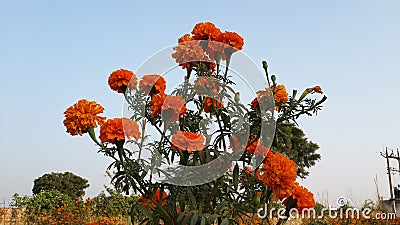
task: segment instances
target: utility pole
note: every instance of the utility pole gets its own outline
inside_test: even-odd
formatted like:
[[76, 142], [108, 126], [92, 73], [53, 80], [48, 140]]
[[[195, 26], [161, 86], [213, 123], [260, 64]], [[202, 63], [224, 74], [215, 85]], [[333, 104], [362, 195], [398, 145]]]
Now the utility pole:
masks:
[[[392, 174], [392, 172], [400, 172], [400, 155], [398, 149], [397, 150], [397, 155], [395, 155], [393, 151], [389, 154], [388, 151], [387, 146], [384, 153], [382, 152], [380, 153], [382, 157], [383, 157], [386, 159], [388, 175], [390, 192], [390, 200], [392, 204], [394, 214], [395, 213], [397, 213], [396, 210], [396, 197], [393, 193]], [[399, 169], [392, 169], [390, 166], [390, 160], [388, 159], [394, 159], [398, 161], [398, 163]]]
[[387, 147], [386, 148], [385, 154], [386, 153], [385, 157], [387, 162], [387, 166], [389, 181], [390, 194], [390, 198], [392, 199], [394, 198], [393, 191], [392, 179], [391, 174], [391, 170], [389, 158]]

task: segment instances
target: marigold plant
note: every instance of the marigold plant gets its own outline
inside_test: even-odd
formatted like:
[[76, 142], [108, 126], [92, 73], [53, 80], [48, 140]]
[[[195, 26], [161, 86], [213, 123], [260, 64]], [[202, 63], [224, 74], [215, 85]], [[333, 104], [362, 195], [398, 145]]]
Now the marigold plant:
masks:
[[[241, 91], [234, 74], [241, 70], [233, 64], [236, 56], [240, 57], [244, 44], [244, 38], [235, 32], [223, 31], [211, 22], [202, 22], [195, 25], [190, 35], [185, 33], [170, 50], [170, 59], [179, 70], [183, 69], [181, 77], [174, 70], [174, 81], [182, 80], [181, 84], [172, 87], [172, 82], [164, 80], [164, 74], [170, 71], [156, 71], [152, 74], [138, 74], [140, 80], [137, 88], [136, 76], [132, 76], [131, 81], [127, 83], [128, 73], [115, 72], [109, 77], [111, 89], [124, 92], [124, 97], [127, 103], [128, 112], [124, 119], [110, 119], [105, 122], [99, 120], [100, 128], [100, 142], [92, 130], [90, 136], [105, 156], [110, 157], [113, 161], [109, 167], [115, 170], [115, 175], [112, 180], [115, 187], [127, 193], [134, 193], [140, 196], [139, 203], [132, 206], [132, 222], [143, 224], [164, 224], [168, 225], [185, 224], [251, 224], [268, 222], [257, 217], [257, 210], [265, 205], [269, 205], [277, 201], [286, 203], [287, 209], [313, 207], [314, 202], [312, 193], [297, 184], [298, 168], [302, 171], [308, 169], [316, 159], [307, 164], [297, 163], [277, 147], [289, 141], [283, 130], [275, 127], [296, 126], [298, 118], [303, 115], [315, 115], [321, 108], [326, 96], [318, 100], [310, 98], [310, 94], [323, 94], [320, 86], [308, 87], [298, 98], [296, 89], [289, 94], [284, 84], [278, 84], [275, 75], [269, 75], [267, 61], [262, 62], [264, 73], [257, 81], [260, 85], [252, 97], [253, 101], [242, 100]], [[143, 214], [144, 218], [134, 218], [139, 213]], [[67, 133], [72, 130], [67, 122]], [[80, 135], [88, 128], [82, 127]], [[245, 78], [251, 74], [239, 74]], [[299, 152], [305, 151], [299, 145]], [[83, 124], [88, 124], [83, 116]], [[158, 63], [166, 63], [167, 59]], [[129, 123], [121, 123], [125, 120]]]

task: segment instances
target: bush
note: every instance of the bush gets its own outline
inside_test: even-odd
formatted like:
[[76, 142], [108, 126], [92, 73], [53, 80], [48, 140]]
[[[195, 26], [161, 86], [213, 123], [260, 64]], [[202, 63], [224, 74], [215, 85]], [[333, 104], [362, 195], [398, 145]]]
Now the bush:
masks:
[[27, 221], [36, 221], [36, 218], [46, 214], [51, 213], [53, 209], [61, 207], [66, 205], [68, 206], [73, 205], [72, 199], [67, 195], [60, 192], [56, 190], [50, 190], [48, 191], [41, 191], [39, 194], [31, 196], [21, 196], [15, 193], [13, 196], [11, 205], [15, 207], [22, 208], [26, 209], [25, 214]]
[[103, 192], [93, 199], [95, 205], [94, 210], [94, 214], [98, 216], [116, 217], [119, 216], [130, 216], [131, 206], [137, 203], [139, 198], [136, 196], [127, 196], [123, 195], [119, 192], [112, 190], [108, 192], [111, 194], [108, 196]]

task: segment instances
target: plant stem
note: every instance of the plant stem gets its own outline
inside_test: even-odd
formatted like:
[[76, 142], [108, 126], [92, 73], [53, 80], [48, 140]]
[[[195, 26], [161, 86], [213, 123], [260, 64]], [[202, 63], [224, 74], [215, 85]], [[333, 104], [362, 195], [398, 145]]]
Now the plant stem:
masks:
[[148, 120], [144, 119], [142, 121], [142, 137], [139, 148], [139, 152], [138, 159], [142, 158], [141, 157], [142, 150], [144, 142], [145, 136], [144, 137], [146, 127], [146, 123], [147, 121]]

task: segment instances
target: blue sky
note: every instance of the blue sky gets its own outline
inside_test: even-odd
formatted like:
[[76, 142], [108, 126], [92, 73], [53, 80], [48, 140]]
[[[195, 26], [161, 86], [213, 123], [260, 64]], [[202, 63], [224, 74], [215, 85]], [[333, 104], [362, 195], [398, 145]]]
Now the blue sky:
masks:
[[[97, 149], [87, 136], [71, 137], [66, 133], [62, 123], [64, 110], [82, 97], [99, 102], [106, 108], [105, 115], [118, 118], [122, 115], [123, 103], [121, 96], [109, 90], [107, 79], [110, 72], [120, 68], [135, 70], [149, 57], [158, 51], [176, 42], [178, 37], [191, 31], [195, 24], [202, 21], [211, 21], [223, 30], [236, 31], [245, 38], [244, 52], [260, 65], [261, 60], [269, 60], [270, 72], [278, 75], [278, 81], [285, 84], [289, 90], [320, 85], [329, 98], [318, 117], [300, 119], [300, 125], [310, 139], [320, 145], [321, 161], [312, 169], [309, 178], [300, 182], [315, 193], [317, 200], [334, 202], [338, 196], [345, 196], [358, 204], [369, 198], [376, 198], [374, 179], [378, 175], [379, 190], [383, 196], [388, 196], [388, 190], [385, 161], [378, 154], [386, 145], [393, 150], [400, 145], [398, 133], [400, 104], [397, 97], [399, 79], [397, 66], [400, 58], [400, 3], [395, 1], [266, 1], [257, 4], [244, 1], [202, 1], [198, 3], [185, 2], [125, 1], [14, 1], [2, 0], [0, 4], [0, 74], [1, 78], [0, 109], [0, 200], [10, 201], [12, 193], [31, 194], [33, 180], [45, 173], [71, 171], [88, 179], [91, 185], [87, 192], [88, 196], [97, 195], [109, 181], [104, 175], [110, 161], [96, 153]], [[400, 180], [396, 174], [395, 184]]]

